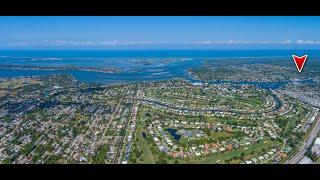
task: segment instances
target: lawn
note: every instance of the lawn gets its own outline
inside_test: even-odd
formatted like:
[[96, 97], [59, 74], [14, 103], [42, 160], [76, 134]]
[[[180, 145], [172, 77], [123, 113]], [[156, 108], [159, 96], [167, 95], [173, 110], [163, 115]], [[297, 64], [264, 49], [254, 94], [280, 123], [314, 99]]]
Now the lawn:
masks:
[[[250, 146], [245, 146], [249, 149], [245, 149], [245, 147], [236, 150], [232, 150], [228, 152], [220, 153], [216, 153], [208, 157], [204, 157], [200, 159], [197, 159], [191, 160], [187, 163], [191, 163], [210, 164], [214, 164], [218, 162], [216, 161], [221, 161], [218, 163], [226, 163], [226, 161], [233, 159], [232, 163], [239, 163], [243, 160], [240, 160], [241, 154], [243, 154], [244, 160], [251, 156], [251, 157], [255, 156], [256, 157], [262, 154], [262, 149], [267, 150], [271, 148], [273, 146], [281, 146], [280, 142], [273, 142], [269, 140], [265, 139], [263, 140]], [[254, 152], [254, 154], [250, 153]]]
[[[133, 157], [131, 158], [135, 158], [136, 163], [149, 164], [154, 164], [155, 162], [155, 160], [149, 145], [148, 144], [147, 140], [144, 139], [142, 135], [142, 132], [144, 132], [143, 126], [140, 124], [137, 129], [135, 136], [135, 142], [134, 140], [135, 147], [135, 151], [133, 151], [132, 155]], [[139, 152], [139, 156], [138, 154], [137, 152]], [[138, 156], [140, 157], [137, 157]]]
[[19, 88], [25, 86], [24, 82], [26, 82], [28, 84], [37, 84], [41, 82], [34, 80], [30, 79], [22, 80], [18, 79], [15, 79], [6, 81], [0, 83], [0, 89], [8, 89], [12, 88], [14, 89]]

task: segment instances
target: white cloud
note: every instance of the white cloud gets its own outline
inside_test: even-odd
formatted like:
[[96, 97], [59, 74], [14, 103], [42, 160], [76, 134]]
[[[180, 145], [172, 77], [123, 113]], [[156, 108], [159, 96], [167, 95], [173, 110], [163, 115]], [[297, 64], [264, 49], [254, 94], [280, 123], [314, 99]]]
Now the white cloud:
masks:
[[204, 41], [202, 41], [188, 42], [184, 43], [187, 44], [197, 44], [202, 45], [200, 44], [204, 45], [217, 44], [248, 44], [251, 42], [247, 41], [232, 40], [222, 41], [213, 41], [208, 40]]
[[311, 44], [309, 45], [316, 44], [320, 44], [320, 41], [308, 40], [300, 40], [294, 41], [290, 40], [276, 41], [267, 40], [263, 41], [241, 41], [237, 40], [219, 41], [212, 41], [208, 40], [206, 41], [200, 41], [185, 43], [186, 44], [194, 44], [205, 45], [222, 44], [220, 45], [227, 44], [235, 44], [233, 45], [242, 44], [296, 44], [300, 45], [305, 44]]
[[259, 41], [261, 42], [257, 42], [257, 44], [274, 44], [276, 42], [272, 41]]
[[213, 44], [213, 42], [211, 41], [197, 41], [193, 42], [186, 42], [183, 44]]
[[280, 43], [282, 44], [291, 44], [293, 42], [290, 40], [285, 40]]
[[320, 44], [320, 41], [306, 40], [298, 40], [297, 39], [296, 44]]
[[235, 44], [233, 45], [242, 44], [275, 44], [278, 42], [268, 40], [262, 41], [249, 41], [235, 40], [219, 41], [212, 41], [208, 40], [207, 41], [203, 41], [189, 42], [184, 44], [199, 44], [206, 45], [219, 44], [223, 45], [224, 44]]
[[62, 46], [63, 47], [67, 46], [71, 47], [84, 46], [122, 46], [131, 45], [135, 45], [154, 44], [150, 41], [122, 41], [124, 42], [113, 40], [115, 41], [89, 41], [91, 40], [85, 41], [77, 41], [55, 40], [42, 40], [44, 41], [25, 42], [20, 42], [10, 43], [7, 45], [14, 46], [35, 46], [54, 47], [58, 47]]
[[230, 40], [225, 43], [227, 44], [249, 44], [249, 41], [242, 41], [234, 40]]
[[123, 42], [117, 43], [120, 45], [139, 45], [150, 44], [154, 44], [150, 41], [131, 41], [127, 42]]
[[[84, 41], [62, 40], [44, 40], [42, 41], [38, 41], [26, 42], [24, 41], [12, 43], [8, 43], [9, 46], [24, 47], [32, 46], [35, 47], [107, 47], [126, 46], [153, 45], [157, 45], [164, 44], [168, 45], [173, 43], [172, 42], [164, 41], [159, 42], [143, 41], [128, 41], [108, 40], [94, 41], [90, 40]], [[274, 44], [274, 45], [278, 44], [295, 45], [315, 45], [320, 44], [320, 41], [312, 40], [297, 40], [295, 41], [286, 39], [288, 40], [278, 41], [265, 40], [261, 41], [255, 41], [233, 40], [216, 41], [210, 40], [198, 41], [179, 43], [175, 43], [173, 44], [198, 45], [256, 45], [260, 44], [263, 45]]]
[[102, 41], [98, 43], [101, 45], [106, 46], [115, 46], [119, 44], [119, 41]]
[[96, 45], [96, 43], [92, 41], [73, 41], [57, 40], [52, 41], [46, 40], [45, 41], [37, 42], [33, 43], [36, 45], [45, 46], [92, 46]]
[[219, 41], [212, 41], [208, 40], [207, 41], [203, 41], [189, 42], [184, 44], [201, 44], [205, 45], [218, 44], [235, 44], [233, 45], [240, 44], [272, 44], [276, 42], [272, 41], [263, 41], [253, 42], [249, 41], [235, 40]]

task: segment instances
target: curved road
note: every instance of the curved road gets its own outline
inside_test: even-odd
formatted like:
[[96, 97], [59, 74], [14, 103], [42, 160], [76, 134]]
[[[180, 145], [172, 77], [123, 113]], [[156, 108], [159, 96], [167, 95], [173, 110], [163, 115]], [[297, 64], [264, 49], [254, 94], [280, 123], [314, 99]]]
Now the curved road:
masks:
[[271, 109], [273, 110], [269, 110], [262, 112], [255, 112], [257, 111], [251, 112], [243, 112], [234, 110], [230, 110], [226, 109], [227, 110], [217, 109], [192, 109], [185, 107], [177, 107], [171, 104], [167, 104], [163, 102], [155, 100], [144, 99], [140, 98], [136, 98], [135, 100], [148, 102], [151, 103], [158, 104], [158, 105], [174, 109], [179, 110], [185, 110], [193, 112], [225, 112], [241, 114], [257, 114], [265, 113], [277, 110], [278, 109], [282, 106], [280, 104], [279, 106], [277, 100], [276, 103], [277, 103], [275, 107], [275, 108]]

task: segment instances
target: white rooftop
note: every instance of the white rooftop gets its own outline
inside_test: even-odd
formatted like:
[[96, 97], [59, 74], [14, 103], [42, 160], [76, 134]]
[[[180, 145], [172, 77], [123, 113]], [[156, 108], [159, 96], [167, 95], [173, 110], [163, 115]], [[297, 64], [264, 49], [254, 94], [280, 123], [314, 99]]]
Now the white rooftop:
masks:
[[313, 164], [314, 163], [311, 159], [306, 156], [304, 156], [304, 158], [297, 164]]
[[320, 138], [318, 137], [317, 137], [314, 143], [315, 145], [319, 145], [320, 147]]

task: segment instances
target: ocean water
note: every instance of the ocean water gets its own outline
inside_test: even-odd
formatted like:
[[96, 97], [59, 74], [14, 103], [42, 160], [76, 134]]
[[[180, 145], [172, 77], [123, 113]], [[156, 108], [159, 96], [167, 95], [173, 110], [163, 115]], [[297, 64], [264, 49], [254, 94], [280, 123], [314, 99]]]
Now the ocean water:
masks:
[[[315, 50], [0, 50], [0, 65], [23, 65], [46, 66], [74, 66], [107, 67], [118, 68], [123, 71], [119, 73], [107, 73], [72, 70], [21, 70], [1, 69], [0, 73], [0, 77], [12, 77], [29, 76], [67, 73], [72, 75], [76, 78], [81, 81], [92, 83], [115, 83], [139, 81], [165, 80], [175, 78], [183, 78], [193, 82], [198, 82], [188, 75], [187, 69], [201, 67], [204, 58], [209, 58], [213, 60], [217, 58], [237, 58], [270, 57], [286, 57], [291, 58], [291, 54], [303, 55], [308, 54], [310, 59], [317, 57], [319, 51]], [[137, 63], [137, 61], [150, 61], [153, 63]], [[270, 87], [267, 85], [263, 84], [262, 86]], [[172, 60], [166, 63], [165, 60]]]

